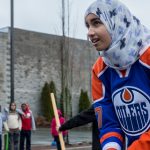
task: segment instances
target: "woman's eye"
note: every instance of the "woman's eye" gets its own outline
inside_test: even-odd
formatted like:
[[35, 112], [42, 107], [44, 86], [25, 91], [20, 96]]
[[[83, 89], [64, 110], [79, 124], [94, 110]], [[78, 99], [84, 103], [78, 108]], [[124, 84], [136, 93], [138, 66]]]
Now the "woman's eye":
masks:
[[87, 30], [89, 28], [89, 24], [86, 23]]
[[100, 21], [96, 21], [95, 20], [94, 25], [98, 25], [102, 23]]

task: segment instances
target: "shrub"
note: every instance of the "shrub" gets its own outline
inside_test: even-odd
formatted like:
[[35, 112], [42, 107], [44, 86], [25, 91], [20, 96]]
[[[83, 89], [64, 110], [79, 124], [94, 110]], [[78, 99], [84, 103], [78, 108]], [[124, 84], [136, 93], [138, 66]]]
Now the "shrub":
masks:
[[55, 85], [53, 81], [51, 81], [49, 85], [50, 91], [50, 93], [54, 93], [55, 99], [56, 100], [57, 100], [56, 89]]
[[91, 106], [90, 102], [87, 91], [83, 91], [81, 88], [81, 91], [79, 101], [79, 113], [84, 110], [88, 108], [89, 108], [90, 104]]
[[72, 115], [72, 108], [71, 95], [69, 89], [66, 87], [64, 91], [64, 96], [62, 91], [61, 93], [61, 98], [60, 105], [61, 103], [60, 107], [62, 111], [64, 116], [68, 118], [70, 118]]
[[51, 120], [54, 115], [52, 105], [50, 94], [52, 91], [54, 94], [56, 98], [56, 93], [55, 86], [52, 80], [49, 85], [47, 82], [44, 84], [43, 90], [42, 88], [41, 99], [41, 110], [44, 117], [47, 117], [45, 118], [49, 121], [51, 121]]

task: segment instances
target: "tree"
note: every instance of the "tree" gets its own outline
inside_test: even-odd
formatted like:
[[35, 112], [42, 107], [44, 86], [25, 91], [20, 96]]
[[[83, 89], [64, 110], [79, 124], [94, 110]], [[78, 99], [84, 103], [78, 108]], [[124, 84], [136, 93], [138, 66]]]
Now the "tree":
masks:
[[72, 115], [72, 108], [71, 95], [69, 90], [66, 86], [65, 89], [64, 100], [62, 101], [63, 96], [62, 95], [62, 91], [61, 94], [61, 100], [63, 103], [62, 105], [62, 102], [60, 106], [64, 116], [67, 118], [70, 118]]
[[50, 91], [50, 93], [54, 93], [55, 99], [57, 100], [56, 88], [54, 82], [52, 80], [49, 85]]
[[47, 121], [51, 121], [52, 117], [54, 116], [53, 111], [52, 104], [50, 96], [50, 87], [48, 83], [46, 82], [44, 85], [43, 90], [42, 88], [41, 99], [41, 110], [44, 117], [46, 117]]
[[[61, 59], [61, 99], [60, 104], [61, 108], [66, 118], [70, 117], [72, 110], [69, 109], [72, 108], [70, 102], [71, 104], [71, 92], [67, 89], [71, 89], [72, 88], [71, 84], [72, 76], [72, 72], [71, 68], [70, 61], [72, 61], [70, 57], [69, 43], [69, 38], [66, 37], [66, 28], [67, 26], [68, 28], [67, 32], [69, 37], [69, 2], [70, 1], [62, 0], [62, 31], [62, 35], [60, 47]], [[68, 14], [68, 18], [67, 17], [66, 19], [66, 14]], [[68, 19], [68, 26], [67, 25], [67, 19]]]
[[91, 106], [90, 102], [87, 91], [84, 92], [81, 88], [81, 91], [79, 101], [79, 113], [84, 110], [88, 108], [89, 108], [90, 104]]

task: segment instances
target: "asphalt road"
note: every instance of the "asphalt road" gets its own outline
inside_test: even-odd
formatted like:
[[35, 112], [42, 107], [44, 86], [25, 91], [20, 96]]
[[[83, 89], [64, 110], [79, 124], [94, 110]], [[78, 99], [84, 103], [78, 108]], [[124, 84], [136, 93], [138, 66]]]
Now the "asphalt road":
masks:
[[[91, 145], [85, 145], [83, 146], [71, 146], [73, 147], [69, 146], [71, 147], [66, 147], [66, 150], [91, 150]], [[36, 145], [38, 146], [35, 145], [33, 147], [32, 145], [32, 150], [57, 150], [56, 147], [44, 146], [38, 145], [40, 146]]]

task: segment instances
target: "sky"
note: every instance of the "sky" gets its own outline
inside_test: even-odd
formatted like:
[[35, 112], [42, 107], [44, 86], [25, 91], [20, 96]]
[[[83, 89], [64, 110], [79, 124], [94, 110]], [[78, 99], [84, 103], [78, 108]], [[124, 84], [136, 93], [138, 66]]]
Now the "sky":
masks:
[[[62, 34], [61, 25], [61, 15], [62, 17], [61, 8], [61, 0], [14, 0], [14, 27], [27, 30], [45, 33], [51, 34], [60, 35]], [[93, 2], [95, 1], [93, 0], [65, 0], [66, 3], [69, 2], [69, 17], [68, 17], [68, 9], [66, 4], [66, 17], [69, 18], [69, 23], [67, 19], [66, 20], [66, 36], [68, 36], [79, 39], [86, 39], [87, 29], [85, 28], [84, 21], [84, 14], [89, 5]], [[148, 0], [120, 0], [128, 7], [132, 13], [140, 19], [143, 24], [150, 28], [150, 12], [149, 14], [150, 7], [150, 1]], [[10, 26], [10, 0], [0, 0], [0, 28], [2, 28]], [[68, 29], [69, 29], [69, 34], [67, 33]], [[68, 23], [70, 27], [68, 28]]]

